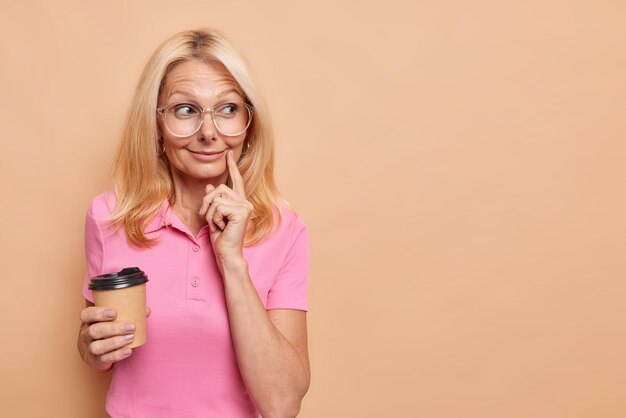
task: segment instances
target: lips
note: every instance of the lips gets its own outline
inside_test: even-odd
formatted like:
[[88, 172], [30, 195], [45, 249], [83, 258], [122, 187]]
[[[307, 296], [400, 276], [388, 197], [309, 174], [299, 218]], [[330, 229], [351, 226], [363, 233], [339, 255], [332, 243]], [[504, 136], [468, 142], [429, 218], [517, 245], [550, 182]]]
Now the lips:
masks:
[[195, 154], [206, 155], [215, 155], [223, 153], [226, 150], [216, 151], [198, 151], [188, 150], [191, 152]]
[[196, 160], [207, 162], [221, 160], [222, 156], [224, 155], [226, 150], [225, 149], [220, 151], [196, 151], [188, 150]]

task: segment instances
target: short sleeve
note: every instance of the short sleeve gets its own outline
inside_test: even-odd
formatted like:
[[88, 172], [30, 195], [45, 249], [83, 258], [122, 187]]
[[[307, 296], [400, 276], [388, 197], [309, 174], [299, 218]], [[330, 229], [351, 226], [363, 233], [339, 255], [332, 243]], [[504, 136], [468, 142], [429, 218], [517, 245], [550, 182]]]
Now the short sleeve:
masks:
[[309, 271], [310, 265], [308, 232], [302, 220], [298, 216], [293, 223], [293, 227], [287, 252], [276, 278], [268, 293], [266, 309], [294, 309], [308, 311], [307, 294], [309, 279]]
[[85, 223], [84, 240], [84, 245], [86, 260], [86, 271], [83, 283], [82, 293], [87, 300], [93, 302], [93, 297], [92, 292], [88, 288], [89, 283], [91, 278], [96, 276], [102, 274], [102, 270], [104, 255], [103, 241], [100, 227], [93, 214], [93, 204], [87, 211]]

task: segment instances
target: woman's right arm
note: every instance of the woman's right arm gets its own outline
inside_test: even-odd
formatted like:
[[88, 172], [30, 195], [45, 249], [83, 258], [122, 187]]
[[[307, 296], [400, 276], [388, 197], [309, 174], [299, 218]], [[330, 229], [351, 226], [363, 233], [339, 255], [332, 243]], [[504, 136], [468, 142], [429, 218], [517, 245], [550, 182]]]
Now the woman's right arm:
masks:
[[78, 338], [77, 347], [83, 361], [92, 368], [103, 372], [109, 370], [113, 363], [129, 357], [132, 353], [132, 349], [126, 346], [132, 342], [134, 338], [135, 325], [127, 322], [115, 321], [116, 313], [113, 309], [105, 307], [95, 307], [92, 302], [86, 301], [86, 308], [82, 310], [80, 315], [81, 323]]
[[[134, 325], [116, 320], [116, 310], [105, 307], [97, 307], [87, 299], [86, 308], [81, 311], [80, 316], [81, 324], [78, 337], [77, 347], [83, 361], [92, 368], [101, 371], [108, 371], [114, 363], [128, 357], [132, 354], [132, 349], [126, 346], [134, 339]], [[104, 211], [102, 198], [96, 198], [92, 202], [86, 214], [85, 227], [85, 248], [87, 272], [85, 281], [83, 285], [83, 295], [87, 295], [87, 286], [89, 278], [102, 274], [105, 241], [98, 222], [94, 213], [96, 207], [100, 207], [100, 212]]]

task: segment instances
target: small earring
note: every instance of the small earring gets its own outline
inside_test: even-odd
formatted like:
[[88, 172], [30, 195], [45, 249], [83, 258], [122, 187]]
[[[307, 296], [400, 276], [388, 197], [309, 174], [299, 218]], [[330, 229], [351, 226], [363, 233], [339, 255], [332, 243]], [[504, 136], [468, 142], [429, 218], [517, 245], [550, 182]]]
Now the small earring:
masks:
[[241, 156], [243, 157], [248, 151], [250, 147], [250, 145], [249, 141], [246, 141], [244, 144], [245, 149], [242, 150]]

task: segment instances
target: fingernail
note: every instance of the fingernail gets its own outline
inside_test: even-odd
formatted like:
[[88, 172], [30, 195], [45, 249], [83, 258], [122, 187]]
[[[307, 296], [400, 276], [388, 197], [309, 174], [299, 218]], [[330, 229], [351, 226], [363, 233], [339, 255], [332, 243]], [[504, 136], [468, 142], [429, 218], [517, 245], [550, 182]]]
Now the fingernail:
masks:
[[109, 319], [113, 319], [115, 316], [115, 311], [111, 309], [106, 309], [104, 313], [105, 317]]
[[124, 330], [127, 331], [134, 331], [136, 327], [135, 326], [133, 323], [128, 323], [124, 325]]
[[131, 334], [123, 336], [123, 339], [126, 341], [132, 341], [134, 338], [134, 334]]
[[132, 351], [132, 349], [128, 348], [126, 348], [121, 351], [123, 352], [121, 352], [124, 357], [127, 357], [131, 355]]

